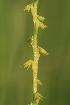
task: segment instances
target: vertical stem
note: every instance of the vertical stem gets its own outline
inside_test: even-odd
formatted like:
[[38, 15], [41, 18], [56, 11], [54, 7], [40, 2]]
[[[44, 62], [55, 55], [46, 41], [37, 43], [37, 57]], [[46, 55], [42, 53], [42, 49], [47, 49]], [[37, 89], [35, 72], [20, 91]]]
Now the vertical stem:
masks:
[[31, 65], [32, 65], [33, 75], [33, 92], [34, 98], [33, 102], [32, 102], [29, 104], [27, 105], [38, 105], [39, 103], [39, 99], [40, 101], [43, 97], [44, 98], [39, 92], [38, 94], [37, 88], [37, 84], [43, 85], [42, 84], [37, 78], [38, 70], [38, 61], [40, 56], [39, 52], [44, 53], [42, 54], [46, 55], [50, 54], [48, 53], [42, 48], [37, 46], [37, 40], [38, 28], [40, 27], [42, 29], [47, 28], [45, 27], [49, 27], [45, 25], [41, 22], [39, 21], [44, 21], [45, 18], [41, 16], [37, 15], [37, 9], [38, 1], [40, 0], [34, 0], [34, 3], [30, 4], [25, 7], [26, 8], [22, 10], [25, 11], [27, 10], [29, 12], [30, 9], [33, 17], [34, 27], [34, 36], [31, 37], [29, 42], [31, 43], [33, 50], [34, 60], [31, 60], [31, 59], [24, 64], [24, 69], [25, 67], [29, 68], [30, 66]]
[[[34, 63], [33, 74], [33, 93], [35, 97], [35, 93], [37, 92], [37, 80], [38, 66], [38, 62], [37, 49], [37, 35], [38, 31], [37, 20], [37, 2], [38, 1], [34, 2], [34, 14], [33, 18], [34, 24], [34, 33], [33, 46], [34, 59]], [[35, 98], [34, 97], [34, 99], [35, 99]]]

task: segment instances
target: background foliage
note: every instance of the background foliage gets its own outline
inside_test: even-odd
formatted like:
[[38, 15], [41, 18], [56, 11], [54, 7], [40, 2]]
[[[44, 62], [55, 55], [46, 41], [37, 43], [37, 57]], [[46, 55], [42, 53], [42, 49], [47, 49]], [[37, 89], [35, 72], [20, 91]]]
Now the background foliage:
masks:
[[[20, 66], [28, 60], [33, 58], [32, 54], [32, 50], [31, 45], [26, 41], [30, 38], [29, 37], [33, 35], [33, 26], [32, 17], [30, 13], [24, 12], [22, 14], [22, 9], [28, 4], [33, 2], [33, 0], [0, 0], [0, 105], [27, 105], [29, 101], [30, 103], [32, 100], [32, 74], [31, 67], [27, 72], [24, 68], [20, 68]], [[41, 104], [39, 105], [70, 105], [70, 0], [41, 0], [39, 1], [38, 10], [38, 14], [43, 16], [46, 18], [44, 23], [49, 26], [49, 27], [43, 30], [39, 29], [38, 38], [38, 45], [42, 47], [48, 52], [50, 53], [49, 55], [44, 57], [42, 54], [39, 61], [39, 72], [38, 77], [41, 81], [43, 84], [42, 88], [41, 86], [38, 87], [39, 91], [42, 95], [48, 97], [39, 103]]]

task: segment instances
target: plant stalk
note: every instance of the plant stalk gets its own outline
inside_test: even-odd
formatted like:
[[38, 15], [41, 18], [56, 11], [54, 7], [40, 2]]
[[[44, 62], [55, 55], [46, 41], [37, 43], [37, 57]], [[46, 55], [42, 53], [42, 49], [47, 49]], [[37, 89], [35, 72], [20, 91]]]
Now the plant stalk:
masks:
[[34, 24], [34, 31], [33, 44], [33, 50], [34, 58], [34, 62], [33, 75], [33, 95], [34, 93], [34, 96], [37, 91], [37, 81], [38, 67], [38, 62], [37, 49], [37, 35], [38, 31], [37, 20], [37, 2], [38, 1], [34, 2], [34, 14], [33, 18]]
[[[28, 11], [29, 13], [30, 9], [33, 17], [34, 29], [34, 34], [31, 38], [30, 36], [30, 39], [27, 41], [31, 43], [33, 50], [33, 56], [34, 60], [31, 60], [31, 59], [27, 61], [27, 62], [23, 64], [24, 68], [28, 67], [27, 68], [28, 71], [28, 69], [32, 64], [33, 76], [33, 94], [34, 98], [33, 96], [33, 102], [32, 102], [29, 104], [27, 105], [38, 105], [40, 100], [42, 100], [44, 98], [46, 97], [43, 97], [39, 92], [38, 94], [37, 87], [38, 84], [41, 85], [43, 84], [40, 82], [41, 81], [37, 79], [38, 69], [38, 62], [40, 55], [41, 52], [43, 55], [47, 55], [50, 53], [48, 53], [42, 48], [38, 46], [37, 45], [37, 40], [38, 28], [40, 27], [42, 29], [47, 28], [45, 27], [49, 27], [45, 25], [40, 21], [44, 21], [45, 18], [41, 16], [37, 15], [37, 9], [38, 1], [40, 0], [34, 0], [34, 3], [28, 5], [21, 11]], [[20, 67], [22, 67], [21, 65]]]

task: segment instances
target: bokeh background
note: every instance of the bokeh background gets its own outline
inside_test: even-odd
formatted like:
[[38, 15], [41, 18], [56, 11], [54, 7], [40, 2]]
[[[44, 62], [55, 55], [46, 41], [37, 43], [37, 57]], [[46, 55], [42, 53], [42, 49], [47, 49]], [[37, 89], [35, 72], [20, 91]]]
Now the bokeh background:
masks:
[[[22, 12], [22, 9], [28, 4], [33, 2], [33, 0], [0, 0], [0, 105], [26, 105], [32, 101], [32, 71], [30, 67], [28, 71], [22, 67], [21, 69], [20, 66], [28, 60], [33, 58], [32, 48], [30, 44], [26, 41], [30, 38], [29, 37], [33, 35], [33, 25], [31, 13], [26, 12]], [[39, 62], [39, 67], [38, 78], [43, 84], [43, 86], [38, 86], [38, 90], [42, 95], [46, 97], [43, 101], [40, 101], [40, 105], [70, 105], [70, 0], [41, 0], [39, 1], [38, 10], [38, 15], [44, 16], [46, 18], [44, 22], [44, 24], [48, 25], [49, 27], [43, 30], [39, 29], [38, 38], [38, 45], [44, 48], [50, 54], [47, 56], [43, 56], [42, 53]]]

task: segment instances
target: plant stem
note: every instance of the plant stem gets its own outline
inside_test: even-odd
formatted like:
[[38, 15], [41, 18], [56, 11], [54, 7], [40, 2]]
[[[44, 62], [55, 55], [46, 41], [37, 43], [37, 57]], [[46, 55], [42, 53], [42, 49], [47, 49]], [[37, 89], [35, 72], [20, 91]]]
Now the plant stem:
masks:
[[33, 48], [34, 58], [34, 62], [33, 75], [33, 90], [34, 96], [37, 91], [37, 80], [38, 66], [38, 62], [37, 49], [37, 35], [38, 31], [37, 20], [37, 2], [38, 1], [34, 2], [34, 14], [33, 18], [34, 24], [34, 35], [33, 39], [34, 37], [33, 42]]
[[[33, 52], [34, 60], [31, 60], [31, 59], [27, 61], [27, 62], [23, 64], [25, 69], [27, 66], [27, 71], [28, 69], [32, 64], [33, 76], [33, 93], [34, 97], [33, 102], [32, 102], [29, 104], [27, 105], [38, 105], [40, 100], [42, 100], [44, 98], [46, 97], [43, 97], [39, 92], [38, 94], [37, 87], [38, 84], [41, 85], [43, 84], [40, 82], [41, 81], [37, 79], [38, 69], [38, 62], [40, 55], [41, 52], [43, 55], [47, 55], [50, 53], [48, 53], [42, 48], [38, 46], [37, 45], [37, 40], [38, 28], [40, 27], [42, 29], [47, 28], [45, 27], [49, 27], [45, 25], [40, 21], [44, 21], [45, 18], [41, 16], [37, 15], [37, 9], [38, 1], [40, 0], [34, 0], [34, 3], [28, 5], [21, 11], [28, 11], [28, 13], [30, 9], [33, 17], [34, 29], [34, 36], [30, 37], [29, 42], [31, 43], [33, 50]], [[21, 65], [20, 67], [22, 67]]]

